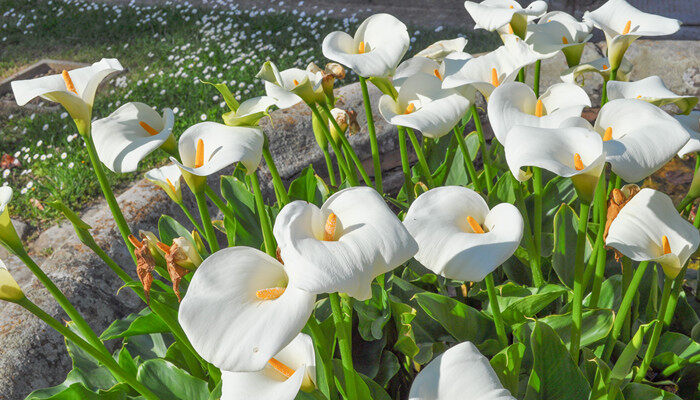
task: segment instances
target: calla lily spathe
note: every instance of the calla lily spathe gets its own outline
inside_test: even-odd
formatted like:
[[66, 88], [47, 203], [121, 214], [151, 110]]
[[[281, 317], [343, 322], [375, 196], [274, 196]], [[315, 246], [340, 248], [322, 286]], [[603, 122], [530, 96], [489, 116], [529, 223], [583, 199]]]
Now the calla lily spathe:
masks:
[[586, 91], [577, 85], [569, 83], [560, 83], [552, 85], [538, 99], [531, 88], [522, 82], [508, 82], [497, 87], [492, 93], [488, 101], [488, 116], [494, 133], [499, 142], [505, 143], [508, 133], [512, 127], [518, 125], [547, 128], [558, 128], [564, 120], [573, 117], [580, 117], [582, 109], [586, 106], [592, 106]]
[[374, 278], [392, 270], [410, 259], [418, 250], [417, 244], [401, 222], [385, 203], [383, 198], [374, 189], [367, 187], [353, 187], [336, 192], [319, 208], [312, 204], [301, 201], [291, 202], [282, 209], [276, 219], [273, 231], [290, 278], [291, 285], [313, 293], [326, 293], [343, 292], [359, 300], [366, 300], [372, 297], [371, 283]]
[[0, 260], [0, 300], [12, 302], [16, 302], [26, 297], [16, 281], [10, 273], [2, 260]]
[[222, 371], [222, 393], [221, 400], [294, 400], [300, 390], [310, 391], [315, 388], [316, 375], [315, 366], [315, 353], [311, 336], [301, 333], [284, 348], [277, 353], [261, 371], [251, 372], [234, 372]]
[[421, 57], [428, 58], [437, 62], [442, 62], [446, 56], [455, 52], [462, 52], [467, 44], [467, 39], [462, 37], [457, 37], [457, 38], [438, 41], [430, 45], [416, 54], [414, 57]]
[[263, 252], [249, 247], [229, 247], [213, 254], [203, 261], [195, 272], [179, 309], [179, 322], [198, 353], [206, 360], [225, 371], [238, 372], [255, 372], [265, 368], [269, 360], [287, 346], [299, 333], [307, 321], [314, 307], [315, 299], [314, 295], [290, 285], [289, 268]]
[[456, 59], [464, 59], [473, 58], [470, 54], [462, 52], [468, 40], [459, 37], [454, 39], [435, 42], [411, 58], [404, 61], [397, 67], [392, 79], [393, 85], [398, 89], [405, 80], [417, 74], [421, 73], [435, 76], [443, 80], [445, 73], [445, 58], [450, 56]]
[[277, 104], [278, 100], [270, 96], [259, 96], [243, 101], [236, 110], [229, 111], [222, 116], [224, 123], [229, 126], [257, 126], [260, 119], [269, 114], [269, 110], [272, 106]]
[[174, 202], [178, 203], [182, 202], [181, 179], [182, 173], [179, 167], [173, 163], [169, 165], [152, 169], [145, 173], [145, 178], [162, 189]]
[[445, 70], [443, 82], [443, 88], [457, 88], [462, 86], [469, 85], [479, 91], [488, 99], [492, 91], [501, 84], [514, 81], [521, 68], [537, 61], [540, 55], [532, 50], [530, 46], [517, 37], [510, 35], [506, 40], [505, 44], [497, 49], [482, 56], [473, 58], [469, 57], [464, 57], [464, 53], [450, 55], [445, 60]]
[[137, 102], [131, 102], [123, 105], [107, 117], [92, 122], [92, 136], [99, 159], [111, 171], [119, 173], [135, 172], [141, 160], [149, 154], [162, 146], [167, 146], [170, 152], [174, 152], [176, 147], [175, 139], [171, 137], [174, 123], [174, 114], [170, 108], [164, 108], [162, 117], [154, 109], [146, 104]]
[[680, 157], [684, 157], [689, 154], [700, 151], [700, 111], [693, 111], [686, 115], [678, 115], [674, 117], [688, 133], [690, 138], [688, 142], [679, 150], [678, 155]]
[[13, 191], [11, 187], [7, 186], [0, 186], [0, 242], [11, 250], [23, 248], [22, 242], [19, 238], [9, 215], [9, 203], [11, 202], [13, 195]]
[[[419, 250], [414, 258], [432, 271], [447, 278], [465, 281], [480, 281], [510, 257], [518, 247], [522, 237], [524, 225], [522, 216], [514, 205], [506, 203], [498, 204], [490, 210], [483, 198], [476, 192], [467, 188], [456, 186], [445, 186], [430, 190], [420, 195], [411, 205], [404, 219], [404, 224], [418, 244]], [[474, 222], [479, 226], [471, 226]]]
[[38, 96], [62, 104], [78, 126], [80, 133], [84, 135], [89, 133], [94, 97], [100, 83], [111, 74], [123, 70], [123, 68], [117, 59], [104, 59], [89, 66], [68, 71], [63, 71], [63, 73], [26, 80], [12, 81], [11, 85], [17, 104], [21, 106]]
[[[598, 180], [603, 169], [605, 161], [605, 155], [603, 143], [600, 135], [589, 129], [577, 126], [568, 126], [566, 121], [560, 128], [554, 129], [520, 126], [514, 126], [509, 132], [504, 144], [506, 160], [513, 176], [522, 181], [529, 179], [530, 174], [521, 171], [523, 167], [529, 166], [542, 168], [562, 177], [570, 177], [580, 197], [588, 202], [592, 200]], [[586, 120], [578, 118], [573, 118], [567, 121], [577, 122]]]
[[247, 174], [254, 173], [261, 161], [264, 138], [262, 130], [256, 127], [229, 126], [209, 121], [196, 124], [185, 130], [179, 140], [178, 148], [182, 163], [173, 157], [170, 159], [185, 172], [198, 176], [208, 176], [236, 162], [240, 162], [245, 166]]
[[609, 100], [620, 99], [640, 99], [660, 107], [667, 104], [675, 104], [680, 110], [680, 114], [688, 114], [698, 102], [698, 97], [694, 96], [685, 96], [677, 95], [666, 87], [662, 79], [658, 76], [651, 76], [634, 82], [625, 82], [611, 81], [607, 82], [607, 95]]
[[493, 31], [510, 24], [510, 32], [524, 38], [526, 26], [531, 21], [545, 14], [547, 10], [547, 2], [539, 0], [532, 2], [524, 9], [517, 1], [511, 0], [485, 0], [479, 3], [471, 1], [465, 1], [464, 5], [467, 11], [475, 22], [475, 28]]
[[625, 181], [631, 183], [637, 182], [651, 175], [668, 162], [689, 140], [690, 136], [676, 120], [664, 111], [657, 107], [644, 101], [636, 99], [618, 99], [607, 102], [601, 109], [595, 122], [594, 130], [604, 139], [605, 151], [607, 155], [606, 161], [611, 164], [611, 169]]
[[356, 31], [354, 37], [344, 32], [336, 31], [329, 34], [323, 39], [322, 50], [325, 57], [346, 66], [362, 77], [387, 77], [391, 75], [409, 48], [410, 41], [406, 26], [392, 15], [381, 13], [370, 16], [362, 22]]
[[[579, 77], [588, 72], [593, 72], [597, 73], [607, 82], [610, 78], [611, 71], [610, 62], [606, 56], [586, 63], [581, 63], [565, 70], [560, 74], [560, 78], [563, 82], [572, 83], [577, 83]], [[633, 68], [633, 64], [624, 57], [617, 71], [616, 80], [621, 81], [627, 81]]]
[[607, 45], [607, 51], [613, 70], [620, 65], [623, 56], [629, 46], [633, 41], [642, 36], [660, 36], [671, 35], [679, 30], [681, 22], [674, 19], [643, 12], [632, 6], [624, 0], [610, 0], [594, 11], [586, 11], [583, 16], [584, 21], [590, 21], [596, 27], [600, 29], [605, 33]]
[[677, 212], [670, 197], [663, 193], [649, 188], [644, 188], [625, 204], [611, 224], [606, 241], [606, 245], [614, 248], [624, 255], [636, 261], [653, 261], [658, 262], [669, 277], [675, 278], [697, 248], [700, 243], [700, 234], [697, 229]]
[[[266, 61], [256, 76], [265, 81], [265, 88], [267, 96], [275, 99], [275, 105], [281, 109], [288, 108], [302, 101], [309, 103], [314, 103], [320, 101], [325, 101], [325, 96], [322, 84], [322, 72], [313, 72], [296, 68], [291, 68], [281, 71], [277, 67], [272, 61]], [[264, 102], [256, 105], [261, 106], [266, 104]]]
[[558, 11], [554, 11], [546, 14], [541, 18], [538, 24], [532, 24], [528, 25], [528, 33], [526, 38], [526, 42], [532, 45], [534, 51], [544, 54], [555, 54], [559, 51], [563, 52], [570, 67], [579, 64], [585, 44], [592, 38], [592, 23], [588, 22], [581, 22], [572, 16], [564, 12]]
[[409, 78], [401, 85], [396, 99], [384, 94], [380, 99], [378, 108], [385, 120], [393, 125], [404, 126], [420, 130], [423, 136], [436, 139], [450, 132], [466, 113], [470, 105], [470, 101], [454, 89], [442, 89], [442, 80], [435, 76], [420, 73]]
[[424, 368], [419, 372], [411, 386], [408, 398], [410, 400], [515, 400], [508, 390], [504, 388], [488, 359], [482, 355], [472, 342], [464, 342], [450, 348], [435, 358]]

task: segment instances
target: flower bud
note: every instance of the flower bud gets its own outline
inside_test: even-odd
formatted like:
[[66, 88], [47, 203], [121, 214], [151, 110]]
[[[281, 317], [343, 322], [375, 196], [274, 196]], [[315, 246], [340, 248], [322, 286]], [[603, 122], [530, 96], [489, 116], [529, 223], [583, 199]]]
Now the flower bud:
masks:
[[9, 186], [2, 186], [0, 189], [0, 242], [10, 251], [16, 254], [24, 252], [24, 249], [21, 241], [11, 221], [9, 214], [8, 205], [12, 198], [13, 192]]
[[342, 79], [346, 76], [346, 72], [344, 68], [341, 64], [337, 63], [327, 63], [324, 71], [326, 75], [330, 75], [334, 77], [336, 79]]
[[190, 270], [195, 269], [202, 263], [202, 259], [194, 244], [183, 237], [180, 237], [173, 239], [173, 245], [177, 244], [177, 249], [174, 255], [175, 261], [179, 266]]
[[12, 302], [16, 302], [24, 298], [25, 296], [23, 292], [15, 280], [9, 272], [6, 267], [4, 263], [0, 259], [0, 300]]
[[348, 133], [348, 135], [353, 135], [359, 131], [359, 125], [357, 122], [357, 114], [353, 109], [346, 110], [348, 111], [338, 108], [332, 108], [331, 113], [341, 131], [343, 132], [338, 132], [333, 123], [329, 120], [329, 128], [334, 140], [339, 141], [339, 136], [337, 135]]

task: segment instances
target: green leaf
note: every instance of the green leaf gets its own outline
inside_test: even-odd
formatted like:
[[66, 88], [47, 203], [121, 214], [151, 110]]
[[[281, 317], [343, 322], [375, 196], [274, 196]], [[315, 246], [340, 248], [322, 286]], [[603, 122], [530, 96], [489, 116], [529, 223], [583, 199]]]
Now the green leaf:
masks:
[[391, 312], [396, 325], [397, 337], [394, 348], [400, 351], [408, 357], [413, 358], [418, 354], [420, 349], [418, 348], [411, 323], [416, 315], [416, 311], [413, 307], [397, 301], [390, 301]]
[[214, 83], [200, 80], [202, 83], [210, 85], [217, 89], [219, 91], [227, 105], [231, 110], [235, 112], [239, 106], [238, 102], [228, 88], [226, 84], [222, 83]]
[[526, 349], [525, 345], [521, 343], [515, 343], [498, 352], [490, 361], [491, 365], [494, 369], [504, 387], [510, 391], [512, 395], [516, 397], [518, 396], [520, 372], [522, 360]]
[[207, 382], [196, 378], [169, 362], [162, 359], [153, 359], [147, 361], [140, 365], [136, 378], [140, 382], [146, 386], [158, 396], [163, 399], [182, 400], [209, 400], [209, 392], [207, 386]]
[[378, 284], [373, 283], [372, 286], [373, 297], [369, 300], [361, 302], [357, 301], [353, 302], [353, 306], [358, 316], [358, 330], [365, 341], [369, 341], [381, 339], [384, 335], [382, 330], [391, 317], [387, 294]]
[[168, 327], [157, 314], [153, 313], [150, 308], [145, 308], [137, 314], [130, 314], [125, 318], [114, 321], [100, 336], [101, 341], [125, 337], [153, 333], [161, 333], [170, 331]]
[[[566, 204], [562, 204], [554, 217], [553, 226], [554, 226], [553, 245], [552, 266], [556, 273], [562, 283], [570, 288], [573, 288], [574, 274], [574, 270], [573, 266], [576, 249], [577, 235], [578, 217], [573, 209]], [[592, 250], [592, 246], [587, 236], [585, 251], [584, 261], [586, 263]]]
[[256, 248], [260, 248], [263, 240], [262, 233], [259, 223], [259, 219], [256, 214], [256, 208], [253, 194], [249, 191], [244, 182], [233, 176], [221, 176], [221, 192], [223, 197], [229, 204], [236, 219], [236, 227], [235, 231], [236, 245], [248, 246]]
[[471, 307], [448, 297], [433, 293], [424, 292], [416, 294], [415, 297], [418, 303], [429, 316], [438, 322], [459, 342], [466, 341], [470, 341], [478, 345], [490, 338], [495, 337], [495, 326], [492, 320], [482, 313]]
[[[445, 185], [459, 185], [457, 186], [466, 185], [470, 180], [467, 171], [462, 152], [457, 150], [445, 181]], [[478, 153], [479, 144], [476, 132], [471, 132], [465, 139], [471, 160], [474, 161]]]
[[[614, 318], [614, 314], [612, 310], [604, 309], [596, 309], [582, 312], [582, 325], [581, 346], [587, 346], [597, 342], [605, 338], [612, 328]], [[538, 323], [545, 323], [554, 330], [565, 345], [568, 346], [570, 342], [571, 327], [572, 321], [570, 312], [562, 315], [551, 315], [538, 319]], [[528, 322], [514, 327], [514, 334], [520, 337], [524, 337], [529, 332], [533, 330], [535, 326], [535, 322]]]
[[180, 237], [183, 237], [194, 244], [194, 240], [188, 230], [173, 218], [167, 215], [162, 215], [158, 222], [160, 241], [168, 245], [172, 245], [173, 239]]
[[400, 368], [400, 365], [398, 359], [394, 353], [389, 351], [383, 351], [379, 364], [379, 368], [377, 373], [373, 380], [381, 386], [385, 386], [398, 372]]
[[301, 172], [300, 176], [293, 181], [292, 182], [289, 187], [289, 196], [291, 200], [301, 200], [320, 205], [323, 201], [323, 195], [319, 188], [317, 178], [312, 166], [310, 165]]
[[587, 381], [570, 356], [568, 351], [555, 331], [545, 323], [536, 322], [531, 337], [531, 346], [533, 357], [533, 368], [528, 383], [525, 400], [580, 400], [589, 398], [590, 387]]
[[655, 320], [647, 324], [640, 326], [617, 360], [611, 372], [610, 379], [610, 384], [617, 387], [621, 387], [621, 385], [631, 370], [633, 363], [636, 359], [637, 355], [643, 344], [644, 338], [647, 332], [652, 330], [653, 328], [659, 321]]
[[696, 363], [700, 362], [700, 345], [685, 335], [675, 332], [665, 332], [660, 338], [657, 348], [656, 354], [652, 360], [651, 366], [656, 370], [661, 371], [662, 376], [667, 376], [666, 369], [672, 372], [674, 372], [684, 367], [690, 362]]
[[630, 383], [624, 388], [623, 393], [625, 399], [636, 400], [681, 400], [681, 398], [669, 392], [643, 384], [635, 383]]
[[[551, 303], [568, 291], [560, 286], [551, 284], [538, 289], [534, 289], [535, 293], [512, 301], [504, 307], [502, 305], [502, 316], [506, 324], [513, 324], [523, 322], [527, 319], [532, 317]], [[499, 305], [501, 304], [499, 297]]]
[[166, 356], [167, 348], [167, 344], [162, 334], [150, 334], [146, 335], [131, 336], [124, 339], [124, 344], [133, 357], [140, 357], [145, 360], [162, 357]]
[[136, 361], [132, 357], [128, 350], [125, 346], [123, 346], [119, 351], [117, 358], [118, 364], [129, 374], [134, 376], [137, 372], [138, 366]]
[[514, 204], [516, 200], [515, 194], [515, 190], [514, 181], [509, 174], [504, 174], [499, 178], [494, 187], [492, 192], [488, 195], [488, 204], [494, 205], [500, 203], [507, 203]]

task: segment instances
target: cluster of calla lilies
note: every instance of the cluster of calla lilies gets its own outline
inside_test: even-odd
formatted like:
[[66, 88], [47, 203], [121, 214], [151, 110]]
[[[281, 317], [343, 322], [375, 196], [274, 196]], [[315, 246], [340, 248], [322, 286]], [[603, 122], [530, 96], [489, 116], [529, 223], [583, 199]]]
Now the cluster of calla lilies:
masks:
[[[579, 21], [562, 11], [547, 12], [547, 3], [538, 0], [524, 8], [514, 0], [486, 0], [464, 4], [477, 29], [499, 32], [503, 45], [483, 55], [468, 55], [464, 38], [439, 41], [402, 62], [411, 42], [405, 25], [390, 14], [375, 14], [361, 23], [354, 35], [336, 31], [326, 36], [321, 47], [330, 64], [282, 70], [268, 60], [256, 75], [264, 81], [266, 95], [238, 102], [224, 84], [209, 83], [221, 93], [228, 107], [222, 123], [209, 121], [192, 125], [175, 140], [173, 110], [164, 107], [161, 114], [145, 103], [128, 102], [105, 118], [92, 120], [92, 106], [100, 81], [123, 69], [117, 59], [104, 59], [90, 66], [35, 79], [11, 82], [17, 103], [23, 105], [38, 96], [62, 104], [75, 122], [118, 227], [134, 258], [140, 286], [96, 245], [86, 223], [59, 201], [49, 202], [73, 222], [80, 240], [95, 251], [158, 314], [210, 369], [211, 380], [221, 371], [221, 399], [294, 399], [301, 390], [321, 399], [338, 399], [334, 383], [345, 399], [363, 400], [359, 375], [352, 370], [352, 303], [373, 299], [373, 283], [413, 260], [445, 281], [465, 283], [463, 289], [483, 281], [500, 349], [511, 343], [500, 314], [493, 272], [515, 254], [530, 269], [532, 286], [544, 286], [543, 191], [547, 183], [571, 180], [579, 206], [575, 254], [566, 254], [573, 275], [569, 356], [578, 364], [581, 348], [583, 298], [590, 288], [589, 307], [595, 308], [605, 274], [607, 248], [623, 263], [640, 262], [628, 283], [600, 358], [609, 363], [648, 263], [658, 263], [666, 278], [661, 301], [644, 357], [631, 378], [638, 383], [645, 378], [661, 334], [669, 326], [691, 256], [698, 249], [700, 217], [688, 222], [700, 185], [694, 183], [678, 207], [665, 193], [635, 185], [660, 169], [675, 156], [683, 157], [700, 151], [700, 112], [693, 110], [699, 98], [674, 94], [655, 76], [628, 83], [632, 65], [623, 55], [638, 37], [668, 35], [679, 30], [679, 21], [642, 12], [622, 0], [611, 0]], [[318, 178], [329, 195], [322, 205], [291, 199], [268, 147], [269, 139], [258, 125], [273, 107], [283, 109], [304, 102], [312, 112], [313, 132], [326, 161], [328, 184]], [[145, 176], [182, 208], [195, 230], [165, 243], [150, 231], [132, 235], [106, 179], [103, 166], [116, 173], [136, 172], [141, 159], [159, 149], [169, 154], [172, 164], [148, 171]], [[473, 342], [455, 344], [421, 368], [404, 397], [412, 400], [459, 399], [502, 400], [514, 398]], [[23, 306], [86, 350], [147, 400], [157, 398], [153, 391], [117, 364], [77, 311], [25, 251], [8, 216], [12, 190], [3, 186], [0, 190], [0, 241], [27, 264], [73, 320], [79, 336], [31, 303], [6, 269], [0, 269], [0, 298]], [[234, 165], [244, 187], [252, 192], [261, 238], [260, 248], [238, 245], [220, 249], [215, 230], [235, 230], [241, 214], [209, 186], [206, 178]], [[384, 193], [380, 152], [372, 116], [367, 81], [383, 92], [377, 105], [382, 118], [397, 128], [404, 181], [397, 196]], [[359, 130], [355, 111], [335, 108], [334, 81], [345, 78], [345, 67], [360, 76], [374, 171], [368, 173], [347, 138]], [[444, 185], [445, 175], [431, 169], [426, 159], [429, 144], [451, 134], [452, 156], [459, 149], [466, 179], [458, 185]], [[314, 315], [319, 303], [330, 306], [344, 376], [333, 379], [332, 359], [319, 361], [318, 349], [323, 338]], [[578, 81], [592, 71], [604, 78], [600, 110], [593, 124], [580, 115], [592, 102]], [[540, 62], [563, 52], [567, 65], [557, 82], [540, 94]], [[180, 304], [175, 319], [162, 309], [162, 295], [153, 295], [154, 272], [169, 280]], [[605, 32], [608, 57], [582, 62], [583, 49], [594, 27]], [[256, 171], [265, 158], [278, 208], [266, 205]], [[487, 145], [476, 103], [477, 92], [487, 100], [486, 111], [495, 139]], [[184, 203], [181, 183], [183, 178], [197, 200], [199, 222]], [[481, 169], [463, 131], [470, 118], [476, 129], [473, 143], [481, 155]], [[233, 226], [212, 223], [206, 199], [210, 199]], [[493, 205], [491, 194], [507, 188], [516, 200]], [[523, 82], [534, 64], [534, 88]], [[418, 161], [410, 166], [407, 135]], [[659, 107], [676, 106], [677, 116]], [[323, 372], [325, 385], [318, 385], [318, 374]], [[621, 388], [610, 382], [611, 393]]]

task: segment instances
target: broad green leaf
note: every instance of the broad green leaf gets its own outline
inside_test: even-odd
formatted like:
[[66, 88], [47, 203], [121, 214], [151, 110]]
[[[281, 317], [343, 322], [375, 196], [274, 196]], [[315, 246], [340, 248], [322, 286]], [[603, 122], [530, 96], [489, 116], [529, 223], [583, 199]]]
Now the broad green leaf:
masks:
[[533, 368], [528, 383], [525, 400], [580, 400], [589, 398], [590, 386], [581, 372], [570, 356], [568, 350], [554, 330], [546, 324], [541, 322], [536, 322], [531, 337], [531, 346], [533, 357]]
[[408, 357], [413, 358], [418, 354], [420, 349], [418, 348], [411, 323], [416, 315], [416, 311], [413, 307], [397, 301], [390, 301], [391, 313], [395, 323], [397, 333], [397, 337], [394, 348], [400, 351]]
[[649, 330], [650, 332], [659, 321], [655, 320], [650, 323], [640, 326], [635, 334], [618, 358], [614, 366], [611, 371], [610, 378], [610, 384], [619, 388], [629, 373], [636, 358], [638, 353], [642, 346], [644, 341], [644, 337]]
[[370, 300], [353, 302], [353, 306], [358, 316], [358, 330], [364, 340], [369, 341], [381, 339], [383, 336], [383, 328], [390, 319], [390, 310], [388, 304], [388, 298], [386, 292], [377, 284], [373, 282], [372, 287], [373, 296]]
[[322, 204], [323, 200], [323, 195], [319, 188], [317, 178], [312, 166], [310, 165], [301, 172], [299, 177], [292, 181], [289, 187], [289, 196], [291, 200], [303, 200], [318, 205]]
[[490, 361], [491, 365], [494, 369], [504, 387], [510, 391], [512, 395], [516, 397], [518, 396], [520, 373], [522, 360], [526, 349], [525, 345], [521, 343], [515, 343], [498, 352]]
[[492, 320], [482, 313], [471, 307], [448, 297], [433, 293], [417, 293], [415, 297], [418, 303], [429, 316], [438, 322], [459, 342], [466, 341], [470, 341], [478, 345], [490, 338], [495, 337], [495, 326]]
[[230, 110], [235, 112], [239, 106], [238, 102], [228, 88], [226, 84], [222, 83], [214, 83], [200, 80], [202, 83], [210, 85], [217, 89], [219, 91]]
[[119, 365], [128, 373], [134, 376], [137, 372], [138, 366], [137, 362], [132, 357], [128, 350], [125, 346], [122, 346], [118, 353], [117, 360]]
[[[602, 283], [600, 294], [597, 304], [598, 308], [612, 309], [618, 310], [622, 299], [622, 297], [620, 293], [622, 284], [622, 276], [618, 274], [610, 277]], [[583, 306], [590, 306], [590, 295], [584, 299]]]
[[[168, 345], [162, 334], [149, 334], [145, 335], [131, 336], [124, 339], [124, 344], [133, 357], [140, 357], [145, 360], [162, 357], [166, 355]], [[171, 342], [170, 338], [167, 342]]]
[[100, 336], [100, 340], [108, 340], [130, 336], [145, 334], [169, 332], [169, 328], [158, 315], [152, 312], [150, 308], [145, 308], [137, 314], [130, 314], [125, 318], [114, 321]]
[[147, 361], [140, 365], [136, 378], [140, 382], [146, 386], [162, 399], [181, 400], [209, 400], [209, 391], [207, 387], [207, 382], [196, 378], [169, 362], [162, 359], [153, 359]]
[[686, 366], [689, 362], [700, 363], [700, 345], [685, 335], [675, 332], [665, 332], [660, 338], [654, 358], [653, 357], [651, 366], [656, 370], [661, 371], [661, 376], [667, 376], [669, 371], [672, 373]]
[[[614, 318], [614, 314], [612, 310], [602, 309], [588, 310], [582, 313], [582, 325], [581, 346], [587, 346], [597, 342], [605, 338], [612, 328]], [[556, 331], [557, 335], [567, 347], [570, 341], [571, 327], [572, 322], [571, 313], [560, 315], [551, 315], [538, 319], [538, 323], [544, 323]], [[528, 322], [514, 327], [514, 334], [518, 334], [519, 337], [524, 337], [534, 329], [536, 322]]]
[[[562, 204], [559, 208], [554, 217], [553, 226], [554, 228], [553, 243], [552, 266], [556, 273], [562, 283], [570, 288], [573, 288], [574, 274], [574, 256], [576, 252], [577, 236], [578, 217], [573, 209], [566, 204]], [[586, 242], [584, 262], [587, 262], [592, 250], [592, 246], [587, 236]]]
[[99, 394], [88, 389], [84, 384], [77, 382], [69, 384], [64, 382], [64, 384], [50, 388], [37, 390], [28, 395], [25, 400], [37, 400], [41, 399], [62, 400], [121, 400], [126, 399], [129, 389], [121, 385], [107, 391], [99, 391]]
[[[445, 181], [445, 185], [464, 185], [468, 182], [470, 182], [463, 156], [463, 153], [459, 150], [457, 150]], [[475, 131], [467, 135], [465, 139], [471, 160], [474, 161], [478, 153], [479, 145], [478, 138]]]
[[507, 324], [513, 324], [523, 322], [528, 318], [532, 317], [565, 293], [568, 291], [564, 288], [557, 285], [546, 285], [545, 287], [538, 289], [536, 293], [521, 298], [513, 301], [505, 307], [502, 307], [502, 317]]
[[162, 215], [158, 222], [160, 241], [168, 245], [172, 245], [173, 239], [179, 237], [183, 237], [194, 244], [194, 240], [188, 230], [173, 218], [167, 215]]
[[228, 203], [236, 219], [236, 230], [235, 234], [236, 240], [236, 245], [241, 245], [259, 248], [262, 243], [262, 233], [256, 211], [255, 202], [253, 194], [249, 191], [244, 182], [233, 176], [221, 176], [221, 192], [223, 197]]
[[[543, 182], [547, 182], [543, 190], [543, 232], [549, 232], [553, 224], [553, 218], [560, 208], [562, 204], [567, 204], [571, 205], [577, 197], [576, 192], [571, 179], [559, 177], [549, 173], [543, 170]], [[547, 178], [551, 175], [551, 179]]]
[[681, 400], [681, 398], [670, 392], [647, 385], [636, 383], [630, 383], [624, 388], [623, 392], [625, 399], [634, 400]]
[[[686, 335], [690, 335], [694, 326], [700, 322], [700, 318], [695, 310], [700, 310], [700, 306], [695, 298], [688, 298], [685, 292], [681, 291], [678, 297], [678, 300], [676, 308], [671, 324], [671, 328], [680, 332]], [[691, 301], [695, 307], [691, 306]]]
[[336, 387], [344, 399], [350, 398], [346, 395], [345, 386], [345, 373], [348, 372], [354, 374], [354, 381], [357, 395], [359, 399], [372, 399], [370, 390], [365, 381], [360, 375], [352, 369], [347, 370], [342, 366], [341, 360], [333, 359], [334, 375]]
[[379, 368], [377, 373], [373, 380], [381, 386], [385, 385], [399, 372], [400, 366], [398, 359], [394, 353], [390, 351], [384, 351], [382, 354], [381, 359], [379, 363]]
[[494, 187], [492, 192], [488, 195], [488, 203], [493, 206], [499, 203], [507, 203], [514, 204], [516, 200], [515, 194], [515, 190], [514, 181], [510, 175], [511, 174], [504, 174], [499, 178]]

